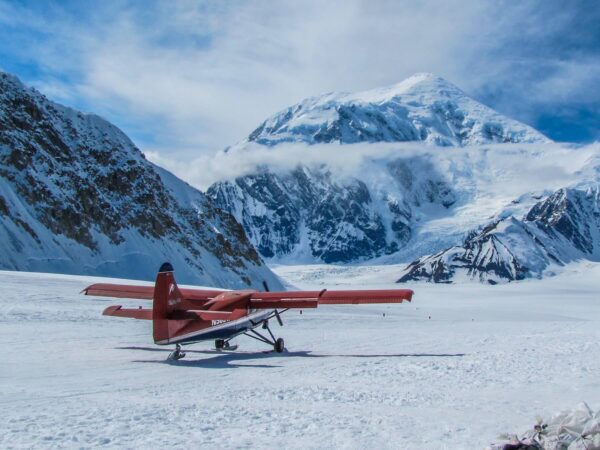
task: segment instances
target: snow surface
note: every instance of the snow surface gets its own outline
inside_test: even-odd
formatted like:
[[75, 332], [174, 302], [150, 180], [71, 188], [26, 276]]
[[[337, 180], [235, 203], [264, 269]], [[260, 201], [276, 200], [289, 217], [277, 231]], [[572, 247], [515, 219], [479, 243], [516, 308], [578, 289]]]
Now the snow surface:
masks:
[[[103, 317], [100, 312], [109, 304], [129, 302], [80, 296], [79, 290], [100, 278], [0, 271], [0, 355], [0, 400], [4, 417], [0, 423], [0, 448], [336, 448], [481, 449], [496, 441], [499, 433], [526, 429], [537, 414], [545, 417], [585, 400], [595, 410], [600, 404], [600, 301], [600, 265], [582, 263], [551, 279], [529, 281], [493, 287], [479, 284], [416, 285], [413, 304], [323, 307], [310, 311], [285, 313], [285, 327], [274, 326], [275, 335], [285, 336], [288, 354], [263, 353], [264, 346], [250, 339], [238, 338], [239, 353], [216, 354], [209, 344], [193, 346], [184, 360], [167, 364], [168, 348], [153, 346], [150, 322]], [[273, 270], [290, 284], [302, 288], [393, 288], [399, 266], [274, 266]]]

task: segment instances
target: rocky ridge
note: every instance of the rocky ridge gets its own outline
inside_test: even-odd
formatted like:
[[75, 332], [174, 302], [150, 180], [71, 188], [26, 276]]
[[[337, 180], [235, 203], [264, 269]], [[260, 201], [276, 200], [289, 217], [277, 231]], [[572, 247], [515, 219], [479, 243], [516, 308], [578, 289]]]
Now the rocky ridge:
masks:
[[263, 279], [278, 287], [280, 282], [267, 268], [233, 216], [216, 208], [205, 195], [148, 161], [123, 132], [98, 116], [79, 112], [50, 101], [34, 89], [24, 86], [17, 78], [0, 72], [0, 230], [0, 269], [101, 275], [138, 279], [152, 279], [163, 260], [171, 260], [181, 281], [231, 287], [260, 286]]
[[569, 188], [561, 189], [536, 204], [521, 219], [511, 216], [489, 224], [478, 231], [470, 233], [461, 245], [449, 248], [433, 255], [424, 256], [408, 265], [398, 282], [421, 281], [444, 283], [468, 279], [494, 284], [529, 278], [541, 278], [547, 270], [578, 260], [600, 261], [600, 194], [597, 187], [584, 190]]

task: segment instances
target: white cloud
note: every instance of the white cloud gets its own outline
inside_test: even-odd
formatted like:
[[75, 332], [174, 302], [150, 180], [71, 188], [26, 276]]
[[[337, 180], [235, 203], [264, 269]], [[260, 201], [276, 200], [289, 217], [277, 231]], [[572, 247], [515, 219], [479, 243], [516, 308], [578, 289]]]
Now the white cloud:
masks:
[[[46, 39], [32, 40], [26, 52], [50, 73], [76, 73], [77, 84], [64, 83], [63, 89], [52, 80], [50, 95], [76, 98], [75, 106], [82, 104], [124, 127], [144, 150], [160, 148], [160, 155], [184, 161], [215, 152], [242, 139], [268, 116], [308, 96], [332, 90], [355, 91], [395, 83], [416, 72], [429, 71], [447, 78], [469, 93], [479, 93], [496, 101], [501, 110], [534, 120], [536, 108], [545, 102], [586, 98], [600, 68], [597, 58], [555, 61], [547, 53], [574, 19], [571, 8], [551, 9], [552, 15], [539, 13], [547, 2], [488, 2], [476, 0], [378, 1], [354, 0], [283, 2], [257, 0], [249, 2], [197, 2], [193, 1], [126, 3], [111, 2], [91, 12], [81, 8], [70, 15], [54, 6], [47, 21], [25, 9], [0, 10], [0, 16], [19, 16], [21, 26], [43, 31]], [[41, 88], [50, 81], [38, 81]]]
[[[495, 173], [487, 173], [486, 178], [502, 177], [503, 172], [517, 173], [524, 184], [532, 184], [531, 189], [553, 186], [561, 187], [572, 182], [572, 175], [579, 170], [578, 180], [594, 180], [595, 168], [598, 164], [598, 144], [576, 147], [564, 144], [494, 144], [464, 147], [446, 148], [432, 147], [420, 142], [392, 143], [322, 144], [284, 143], [272, 148], [253, 143], [235, 147], [228, 152], [218, 152], [214, 154], [204, 154], [190, 161], [185, 162], [164, 156], [162, 152], [146, 151], [145, 155], [152, 162], [168, 170], [197, 188], [204, 191], [214, 183], [260, 172], [262, 167], [268, 166], [269, 170], [278, 173], [285, 173], [301, 165], [309, 168], [326, 166], [333, 175], [341, 179], [357, 177], [364, 180], [374, 168], [381, 168], [377, 161], [389, 161], [396, 157], [409, 158], [414, 156], [448, 164], [448, 167], [439, 167], [442, 173], [456, 172], [458, 167], [466, 164], [464, 176], [475, 165], [485, 173], [489, 161], [493, 161]], [[516, 178], [502, 188], [508, 194], [514, 193]], [[531, 155], [527, 159], [529, 165], [521, 167], [514, 161], [520, 161], [526, 155]], [[581, 174], [581, 167], [587, 167], [594, 175]], [[480, 163], [473, 163], [480, 158]], [[550, 158], [543, 157], [552, 154]]]
[[[446, 63], [457, 55], [468, 23], [480, 8], [457, 8], [458, 2], [429, 2], [415, 4], [391, 2], [372, 4], [356, 0], [327, 2], [280, 2], [216, 3], [177, 2], [173, 8], [161, 2], [144, 15], [138, 10], [125, 9], [96, 24], [92, 30], [70, 26], [67, 35], [76, 35], [69, 50], [81, 70], [78, 93], [110, 114], [134, 115], [151, 126], [159, 144], [167, 151], [169, 145], [212, 152], [240, 140], [269, 115], [305, 97], [332, 90], [358, 90], [397, 82], [415, 72], [426, 70], [453, 77], [452, 65]], [[55, 48], [47, 51], [56, 62]]]

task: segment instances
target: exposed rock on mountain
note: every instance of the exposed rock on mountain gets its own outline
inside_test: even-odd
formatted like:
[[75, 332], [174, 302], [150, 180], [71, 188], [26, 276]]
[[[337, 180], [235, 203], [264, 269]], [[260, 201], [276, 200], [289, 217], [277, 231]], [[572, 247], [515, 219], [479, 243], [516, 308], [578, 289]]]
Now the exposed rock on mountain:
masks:
[[129, 139], [117, 128], [96, 115], [84, 114], [52, 102], [11, 75], [0, 73], [0, 245], [0, 269], [90, 274], [152, 280], [161, 262], [168, 260], [173, 263], [182, 282], [236, 287], [259, 286], [264, 278], [274, 286], [280, 286], [279, 281], [266, 267], [246, 236], [242, 227], [231, 215], [215, 208], [208, 198], [171, 174], [149, 163]]
[[410, 264], [398, 282], [417, 281], [446, 282], [467, 279], [472, 279], [492, 283], [504, 282], [542, 276], [545, 270], [554, 265], [562, 265], [579, 259], [600, 260], [600, 196], [597, 188], [587, 190], [563, 189], [557, 191], [546, 199], [535, 204], [521, 220], [511, 216], [487, 226], [480, 231], [469, 235], [461, 246], [452, 247], [436, 254], [424, 257]]
[[269, 258], [287, 256], [297, 260], [320, 260], [328, 263], [357, 261], [394, 253], [411, 238], [411, 223], [415, 208], [426, 206], [443, 209], [453, 204], [454, 196], [448, 185], [432, 170], [426, 176], [418, 173], [425, 164], [419, 159], [384, 162], [378, 169], [391, 180], [384, 191], [378, 191], [372, 184], [355, 178], [338, 178], [332, 175], [326, 167], [300, 167], [288, 173], [278, 174], [265, 170], [259, 174], [238, 178], [232, 182], [217, 183], [208, 190], [208, 194], [220, 207], [229, 211], [242, 223], [250, 239], [262, 255]]

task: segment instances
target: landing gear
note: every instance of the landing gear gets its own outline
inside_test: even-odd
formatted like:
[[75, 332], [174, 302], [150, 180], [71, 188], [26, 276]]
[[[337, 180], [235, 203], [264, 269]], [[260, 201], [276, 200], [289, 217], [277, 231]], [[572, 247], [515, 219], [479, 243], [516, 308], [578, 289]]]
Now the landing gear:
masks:
[[284, 351], [285, 347], [283, 338], [279, 338], [275, 341], [274, 350], [278, 353], [280, 353]]
[[221, 339], [216, 339], [215, 342], [215, 346], [216, 350], [221, 351], [233, 351], [237, 349], [239, 347], [236, 345], [230, 345], [229, 340]]
[[176, 347], [174, 351], [168, 356], [168, 360], [177, 360], [181, 359], [185, 357], [186, 353], [181, 351], [181, 345], [176, 343]]
[[[272, 346], [275, 352], [280, 353], [284, 351], [285, 347], [283, 338], [275, 338], [269, 327], [268, 319], [263, 321], [262, 328], [266, 330], [269, 334], [271, 339], [256, 331], [253, 329], [247, 331], [249, 332], [243, 333], [247, 336], [265, 343]], [[277, 319], [281, 324], [281, 320], [279, 314], [275, 314]]]

